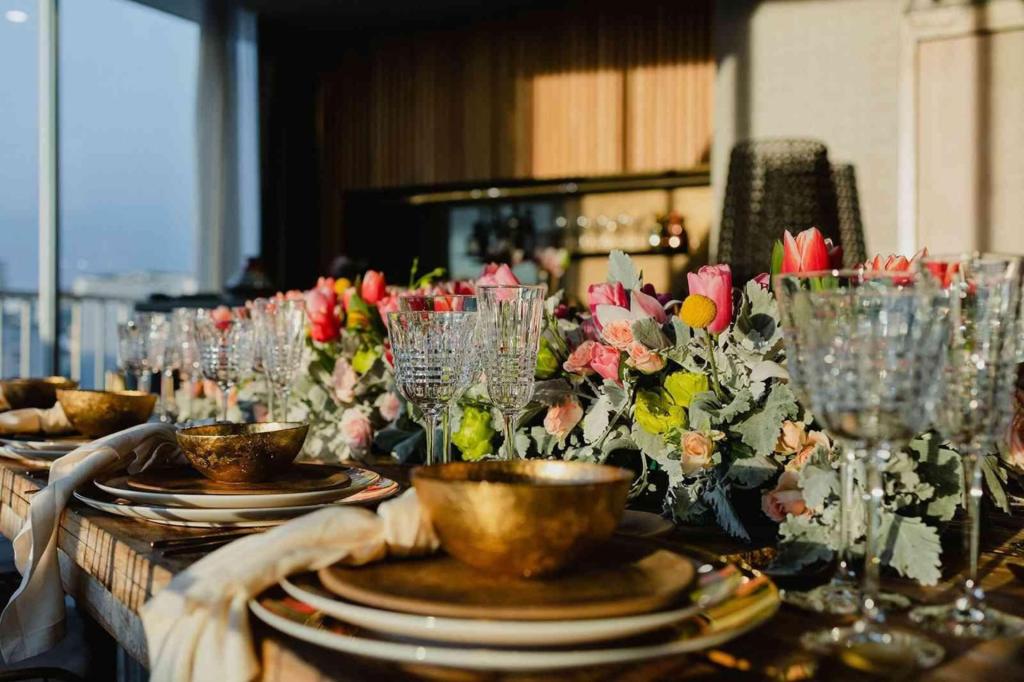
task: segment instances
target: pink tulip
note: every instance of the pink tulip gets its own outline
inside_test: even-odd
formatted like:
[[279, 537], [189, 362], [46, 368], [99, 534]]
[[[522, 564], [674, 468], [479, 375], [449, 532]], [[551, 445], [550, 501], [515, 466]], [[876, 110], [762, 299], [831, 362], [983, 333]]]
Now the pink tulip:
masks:
[[[864, 264], [864, 268], [869, 271], [876, 272], [904, 272], [909, 271], [914, 263], [928, 255], [927, 249], [923, 249], [918, 252], [909, 260], [904, 256], [900, 255], [891, 255], [883, 261], [880, 255], [876, 255], [875, 257]], [[929, 269], [936, 272], [930, 263]]]
[[827, 270], [831, 267], [829, 255], [829, 246], [820, 231], [814, 227], [799, 233], [795, 238], [787, 229], [784, 234], [781, 273], [796, 273], [813, 272]]
[[617, 383], [621, 383], [619, 377], [620, 352], [613, 347], [598, 343], [595, 343], [592, 353], [590, 366], [597, 374], [606, 379], [613, 381]]
[[335, 340], [340, 334], [340, 320], [337, 313], [337, 297], [332, 286], [310, 290], [306, 295], [306, 306], [307, 316], [311, 325], [311, 336], [316, 342], [325, 343]]
[[688, 274], [689, 293], [702, 295], [710, 299], [715, 303], [717, 312], [715, 318], [707, 329], [714, 334], [718, 334], [727, 329], [732, 319], [732, 279], [731, 270], [728, 265], [702, 266], [697, 272]]
[[368, 305], [376, 305], [386, 294], [386, 282], [384, 276], [380, 271], [368, 270], [363, 277], [360, 292], [361, 297]]
[[664, 323], [667, 318], [663, 305], [653, 296], [649, 295], [638, 289], [631, 291], [631, 310], [640, 311], [653, 318], [660, 324]]
[[508, 264], [488, 263], [484, 268], [476, 282], [476, 286], [518, 286], [520, 282], [511, 269]]
[[231, 326], [233, 319], [233, 313], [228, 307], [222, 305], [211, 311], [210, 316], [213, 321], [216, 328], [221, 331], [224, 331]]
[[627, 292], [621, 282], [611, 283], [593, 284], [589, 286], [587, 295], [589, 307], [592, 315], [596, 315], [598, 305], [609, 305], [624, 308], [629, 308], [629, 300]]

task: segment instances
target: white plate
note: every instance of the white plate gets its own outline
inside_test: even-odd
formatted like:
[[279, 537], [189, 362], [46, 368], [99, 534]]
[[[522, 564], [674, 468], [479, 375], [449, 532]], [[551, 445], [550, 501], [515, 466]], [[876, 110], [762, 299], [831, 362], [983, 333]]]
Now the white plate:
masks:
[[71, 451], [57, 450], [50, 450], [27, 447], [22, 447], [18, 445], [11, 444], [7, 444], [4, 449], [17, 455], [32, 458], [50, 460], [55, 460], [69, 453]]
[[93, 481], [96, 487], [113, 496], [148, 505], [203, 509], [237, 509], [294, 507], [301, 505], [324, 504], [346, 498], [379, 480], [379, 475], [364, 469], [348, 467], [344, 471], [354, 482], [359, 475], [374, 474], [377, 478], [361, 488], [349, 486], [339, 489], [282, 493], [234, 495], [228, 494], [187, 494], [146, 491], [125, 487], [115, 487], [99, 480]]
[[555, 621], [503, 621], [424, 616], [367, 607], [340, 600], [324, 591], [318, 591], [286, 578], [279, 583], [287, 594], [337, 619], [382, 633], [438, 642], [502, 646], [554, 646], [590, 643], [624, 638], [648, 632], [688, 619], [732, 596], [741, 581], [740, 574], [734, 573], [734, 578], [721, 581], [716, 589], [704, 588], [705, 595], [699, 602], [677, 609], [633, 616]]
[[777, 611], [779, 603], [777, 591], [773, 585], [774, 599], [753, 602], [728, 616], [729, 625], [718, 629], [710, 628], [694, 636], [682, 635], [662, 641], [617, 647], [608, 645], [600, 648], [555, 650], [460, 648], [424, 642], [407, 643], [352, 636], [299, 623], [270, 611], [255, 599], [249, 601], [250, 610], [263, 622], [288, 635], [339, 652], [393, 662], [477, 670], [533, 671], [636, 662], [694, 652], [723, 644], [761, 625]]
[[74, 441], [47, 439], [41, 438], [37, 440], [33, 439], [24, 439], [0, 438], [0, 442], [8, 446], [37, 450], [42, 450], [66, 453], [79, 447], [87, 443], [87, 440]]
[[0, 447], [0, 458], [8, 459], [13, 462], [21, 462], [27, 465], [40, 468], [49, 468], [53, 460], [32, 455], [23, 455], [13, 451], [8, 447]]
[[[207, 527], [211, 524], [241, 527], [274, 525], [303, 514], [322, 508], [326, 504], [304, 505], [289, 507], [221, 509], [200, 509], [121, 503], [111, 500], [98, 499], [76, 491], [73, 496], [89, 506], [114, 515], [140, 519], [173, 525]], [[361, 473], [353, 477], [349, 490], [355, 493], [367, 488], [380, 478], [378, 474], [360, 469]], [[346, 499], [335, 503], [346, 503]], [[354, 494], [347, 499], [351, 499], [357, 495]]]

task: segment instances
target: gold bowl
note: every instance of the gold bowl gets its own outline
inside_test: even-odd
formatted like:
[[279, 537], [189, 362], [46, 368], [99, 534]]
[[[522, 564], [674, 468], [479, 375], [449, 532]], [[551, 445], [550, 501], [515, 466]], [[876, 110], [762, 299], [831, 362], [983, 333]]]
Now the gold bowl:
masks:
[[39, 378], [14, 378], [0, 381], [0, 390], [11, 409], [32, 408], [52, 408], [57, 401], [56, 393], [57, 389], [73, 389], [78, 386], [77, 382], [61, 376], [50, 376]]
[[187, 459], [195, 469], [205, 476], [215, 481], [233, 483], [254, 483], [264, 481], [287, 469], [301, 450], [309, 428], [308, 424], [295, 422], [268, 422], [264, 423], [222, 423], [186, 428], [177, 432], [177, 440]]
[[538, 460], [520, 460], [504, 462], [461, 462], [417, 468], [412, 474], [412, 481], [445, 550], [460, 561], [490, 572], [527, 577], [537, 576], [557, 571], [578, 556], [609, 538], [616, 529], [625, 506], [632, 477], [631, 472], [615, 467], [588, 463]]
[[153, 413], [157, 398], [155, 394], [137, 391], [103, 391], [76, 389], [72, 390], [57, 389], [57, 398], [72, 426], [83, 435], [93, 438], [104, 436], [146, 422]]

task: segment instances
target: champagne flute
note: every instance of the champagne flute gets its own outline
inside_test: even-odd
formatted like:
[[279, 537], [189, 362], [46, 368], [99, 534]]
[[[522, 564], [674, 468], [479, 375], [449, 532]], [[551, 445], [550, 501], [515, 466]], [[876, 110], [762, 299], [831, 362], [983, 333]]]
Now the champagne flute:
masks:
[[534, 376], [542, 327], [545, 286], [481, 286], [477, 292], [480, 309], [481, 338], [483, 342], [484, 367], [488, 393], [492, 402], [502, 414], [504, 435], [503, 460], [513, 460], [516, 456], [514, 437], [516, 420], [532, 398], [534, 390]]
[[300, 300], [269, 301], [254, 318], [258, 343], [258, 353], [262, 359], [263, 368], [266, 376], [271, 385], [275, 403], [281, 414], [273, 413], [272, 420], [287, 421], [291, 387], [299, 370], [303, 355], [306, 314], [304, 301]]
[[245, 374], [252, 370], [254, 363], [255, 344], [251, 320], [223, 306], [214, 310], [200, 310], [196, 317], [196, 333], [202, 371], [205, 378], [217, 383], [221, 393], [221, 420], [227, 422], [228, 398], [229, 392]]
[[946, 392], [937, 412], [937, 427], [962, 456], [967, 523], [964, 535], [964, 552], [970, 564], [959, 595], [952, 603], [915, 608], [910, 615], [912, 620], [928, 629], [955, 636], [990, 639], [1024, 634], [1024, 619], [1002, 612], [988, 605], [978, 577], [978, 564], [980, 529], [980, 505], [983, 492], [981, 463], [984, 456], [995, 451], [997, 434], [1007, 433], [1017, 369], [1020, 335], [1021, 259], [1016, 256], [976, 255], [928, 258], [922, 261], [922, 266], [940, 276], [949, 288], [953, 323], [945, 370]]
[[824, 654], [853, 649], [863, 658], [898, 649], [912, 658], [919, 667], [929, 667], [941, 661], [945, 650], [925, 636], [888, 626], [879, 598], [880, 548], [884, 491], [881, 468], [893, 452], [905, 447], [914, 436], [928, 428], [939, 392], [949, 330], [949, 296], [925, 273], [872, 273], [861, 270], [808, 273], [808, 277], [817, 278], [813, 288], [788, 293], [790, 304], [814, 311], [797, 328], [788, 330], [804, 350], [808, 374], [807, 391], [813, 412], [829, 431], [848, 441], [863, 444], [866, 487], [867, 522], [860, 616], [853, 625], [809, 632], [800, 639], [805, 647]]

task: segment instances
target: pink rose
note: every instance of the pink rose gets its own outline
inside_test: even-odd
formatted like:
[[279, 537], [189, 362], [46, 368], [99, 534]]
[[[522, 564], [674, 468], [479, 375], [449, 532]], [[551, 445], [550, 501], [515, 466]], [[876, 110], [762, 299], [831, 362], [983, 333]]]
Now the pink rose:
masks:
[[549, 408], [543, 422], [545, 430], [560, 441], [564, 440], [581, 419], [583, 415], [583, 409], [575, 399], [570, 398]]
[[358, 408], [353, 407], [345, 410], [341, 417], [340, 424], [341, 431], [344, 442], [354, 453], [361, 454], [369, 450], [373, 437], [373, 430], [369, 420]]
[[377, 399], [376, 404], [382, 418], [388, 422], [392, 422], [399, 417], [401, 409], [401, 403], [399, 397], [393, 392], [386, 392]]
[[703, 433], [695, 431], [688, 431], [683, 436], [681, 442], [681, 458], [680, 465], [684, 475], [690, 475], [702, 469], [710, 468], [713, 464], [712, 457], [715, 447], [713, 441]]
[[360, 289], [360, 297], [369, 305], [376, 305], [386, 294], [386, 282], [384, 276], [380, 271], [368, 270], [363, 277]]
[[627, 365], [632, 367], [645, 374], [652, 374], [664, 368], [666, 363], [665, 358], [656, 352], [649, 349], [641, 343], [635, 342], [628, 346], [628, 354]]
[[592, 373], [593, 369], [589, 366], [592, 360], [594, 348], [599, 345], [595, 341], [587, 340], [580, 344], [576, 349], [571, 352], [569, 356], [563, 364], [563, 368], [566, 372], [584, 375]]
[[701, 294], [715, 302], [717, 312], [716, 317], [707, 328], [710, 333], [717, 334], [727, 329], [732, 319], [732, 277], [730, 267], [726, 265], [702, 266], [697, 273], [688, 273], [689, 294]]
[[631, 310], [637, 313], [641, 312], [647, 316], [654, 318], [660, 325], [668, 319], [663, 306], [654, 296], [649, 295], [638, 289], [631, 292]]
[[613, 381], [617, 383], [621, 383], [619, 377], [620, 352], [613, 347], [598, 343], [596, 343], [593, 348], [590, 366], [597, 374], [606, 379]]
[[476, 282], [476, 286], [515, 286], [520, 284], [519, 280], [514, 274], [508, 264], [488, 263], [484, 268]]
[[[587, 295], [588, 303], [592, 316], [596, 316], [598, 305], [609, 305], [624, 308], [629, 308], [629, 302], [628, 295], [624, 287], [620, 282], [613, 283], [593, 284], [589, 286]], [[600, 321], [598, 325], [600, 328]]]
[[359, 380], [357, 374], [348, 361], [344, 357], [339, 357], [335, 363], [331, 377], [331, 387], [333, 391], [335, 399], [340, 403], [350, 403], [354, 401], [355, 397], [355, 389]]
[[779, 478], [776, 488], [764, 494], [762, 498], [762, 511], [775, 522], [783, 522], [788, 515], [798, 516], [810, 513], [803, 498], [802, 491], [799, 486], [799, 474], [793, 471], [784, 471]]
[[341, 323], [337, 311], [337, 297], [332, 287], [317, 287], [306, 293], [306, 306], [307, 316], [311, 325], [311, 336], [316, 342], [325, 343], [335, 340], [340, 334]]
[[603, 327], [601, 334], [604, 340], [617, 349], [625, 352], [634, 342], [634, 338], [632, 330], [632, 322], [629, 320], [618, 320]]

